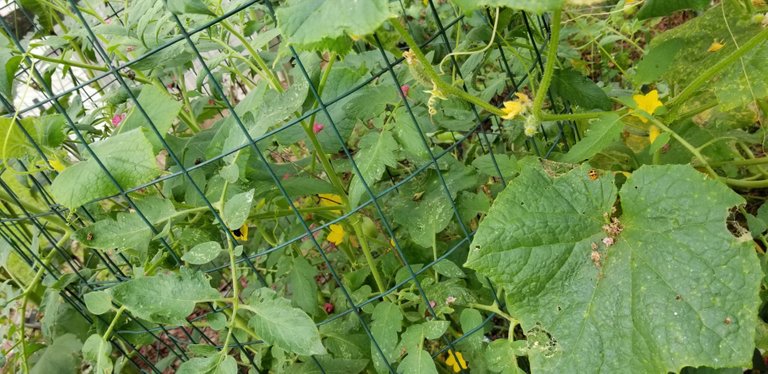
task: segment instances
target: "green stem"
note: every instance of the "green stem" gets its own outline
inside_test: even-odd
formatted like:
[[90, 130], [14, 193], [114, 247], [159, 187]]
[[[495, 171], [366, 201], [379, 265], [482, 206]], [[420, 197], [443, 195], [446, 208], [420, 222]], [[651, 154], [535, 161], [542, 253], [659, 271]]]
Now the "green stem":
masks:
[[[314, 120], [307, 123], [302, 123], [302, 127], [309, 138], [321, 163], [326, 174], [337, 191], [341, 201], [340, 207], [332, 207], [336, 209], [340, 208], [347, 212], [351, 207], [347, 193], [345, 190], [343, 183], [334, 169], [328, 157], [325, 153], [315, 133], [312, 128]], [[382, 293], [386, 291], [383, 281], [371, 252], [369, 244], [363, 231], [359, 219], [353, 219], [351, 225], [360, 244], [366, 260], [379, 290]], [[318, 94], [322, 94], [322, 90], [334, 63], [336, 59], [336, 55], [332, 53], [321, 78]], [[354, 257], [350, 256], [350, 261], [354, 261]]]
[[[283, 210], [277, 210], [272, 212], [260, 213], [249, 216], [249, 219], [256, 220], [273, 219], [288, 216], [292, 216], [296, 213], [291, 209], [285, 209]], [[341, 206], [321, 206], [317, 207], [297, 208], [299, 213], [309, 213], [331, 211], [341, 210]]]
[[[72, 67], [76, 67], [88, 70], [94, 70], [104, 72], [108, 72], [109, 70], [107, 67], [89, 64], [72, 60], [69, 60], [61, 58], [55, 58], [51, 57], [28, 52], [28, 55], [34, 59], [51, 63], [69, 66]], [[151, 81], [147, 79], [137, 76], [133, 79], [139, 82], [147, 84], [151, 83]], [[119, 73], [124, 77], [128, 78], [127, 74]]]
[[560, 121], [577, 120], [594, 119], [612, 113], [616, 113], [609, 111], [594, 111], [592, 112], [584, 112], [564, 114], [546, 114], [542, 113], [540, 120], [545, 121]]
[[477, 309], [486, 311], [494, 313], [508, 320], [511, 324], [515, 325], [519, 322], [509, 315], [504, 312], [499, 308], [498, 304], [495, 303], [491, 305], [487, 305], [474, 303], [469, 303], [464, 306], [470, 308]]
[[[433, 261], [437, 261], [437, 256], [438, 258], [437, 251], [437, 235], [436, 233], [432, 235], [432, 247]], [[439, 274], [436, 267], [433, 267], [435, 284], [439, 284]]]
[[[751, 149], [745, 144], [741, 142], [737, 142], [737, 144], [742, 151], [743, 152], [750, 158], [748, 159], [755, 159], [755, 156]], [[761, 165], [757, 165], [755, 166], [763, 177], [768, 177], [768, 171]]]
[[642, 114], [646, 118], [663, 131], [667, 132], [692, 154], [699, 160], [701, 164], [713, 178], [718, 178], [718, 176], [704, 156], [700, 152], [697, 148], [692, 145], [681, 136], [671, 129], [655, 118], [642, 112], [637, 112]]
[[740, 58], [752, 49], [757, 46], [768, 38], [768, 28], [765, 28], [725, 58], [703, 72], [675, 97], [668, 102], [666, 106], [669, 108], [674, 108], [688, 100], [691, 97], [703, 86], [709, 83], [717, 74]]
[[547, 92], [551, 83], [554, 71], [554, 66], [557, 59], [557, 49], [558, 51], [561, 23], [562, 11], [559, 9], [554, 11], [552, 15], [553, 17], [551, 22], [552, 28], [546, 58], [546, 63], [542, 79], [533, 102], [533, 114], [538, 121], [542, 121], [544, 119], [542, 109], [544, 101], [547, 95]]
[[29, 299], [28, 299], [27, 295], [24, 295], [20, 309], [21, 322], [20, 323], [19, 330], [21, 337], [21, 348], [22, 370], [24, 374], [29, 374], [29, 367], [27, 357], [27, 348], [26, 343], [27, 339], [25, 335], [26, 309], [27, 304]]
[[474, 104], [497, 116], [503, 116], [504, 112], [485, 101], [463, 90], [449, 84], [442, 80], [442, 79], [434, 69], [418, 45], [405, 28], [400, 24], [399, 20], [391, 20], [391, 24], [404, 40], [416, 57], [419, 62], [423, 65], [424, 71], [435, 85], [443, 92], [460, 98], [466, 101]]
[[[321, 94], [325, 87], [326, 83], [331, 71], [331, 69], [336, 59], [336, 53], [331, 53], [329, 56], [329, 60], [324, 69], [320, 81], [318, 85], [318, 93]], [[310, 118], [309, 123], [313, 125], [315, 121], [317, 113], [314, 113]], [[313, 109], [317, 108], [318, 104], [317, 102], [313, 105]]]
[[117, 309], [115, 316], [113, 317], [111, 322], [108, 328], [102, 336], [102, 340], [108, 341], [114, 329], [117, 325], [119, 320], [126, 308], [124, 305]]
[[[27, 360], [27, 341], [25, 327], [26, 329], [26, 308], [29, 300], [29, 296], [37, 287], [38, 283], [46, 272], [45, 266], [49, 264], [56, 252], [53, 248], [43, 260], [43, 265], [39, 268], [31, 282], [27, 286], [22, 293], [23, 297], [21, 306], [19, 311], [21, 319], [19, 327], [19, 331], [21, 338], [21, 347], [22, 351], [21, 356], [23, 373], [28, 374], [29, 372], [29, 366]], [[69, 239], [71, 232], [66, 232], [62, 238], [57, 243], [57, 247], [61, 245]]]
[[226, 348], [228, 345], [237, 323], [237, 313], [239, 306], [239, 280], [237, 276], [237, 270], [232, 238], [227, 239], [228, 245], [228, 251], [230, 263], [230, 270], [232, 278], [232, 303], [231, 314], [227, 333], [221, 353], [222, 355], [226, 355], [228, 350]]
[[94, 70], [103, 72], [107, 72], [108, 68], [101, 66], [93, 65], [77, 61], [60, 58], [55, 58], [43, 55], [36, 54], [31, 52], [27, 52], [29, 56], [38, 60], [45, 61], [47, 62], [75, 67], [91, 70]]
[[[192, 107], [187, 93], [186, 84], [179, 84], [178, 86], [180, 91], [180, 95], [184, 106], [191, 116], [189, 117], [190, 121], [188, 125], [193, 132], [196, 133], [200, 132], [201, 129], [197, 121], [197, 119], [194, 115]], [[183, 72], [179, 68], [178, 75], [183, 77]]]
[[722, 181], [731, 186], [750, 189], [755, 188], [768, 188], [768, 180], [747, 180], [727, 178], [720, 178]]
[[768, 157], [759, 157], [761, 158], [743, 159], [735, 160], [719, 161], [709, 162], [710, 166], [717, 167], [725, 165], [740, 166], [748, 166], [761, 165], [768, 164]]
[[370, 269], [380, 293], [384, 293], [386, 289], [380, 273], [377, 267], [374, 259], [371, 252], [368, 242], [365, 237], [365, 235], [360, 222], [358, 219], [353, 219], [351, 224], [356, 235], [359, 241], [365, 258], [368, 266]]
[[682, 113], [678, 115], [677, 120], [685, 119], [696, 115], [707, 110], [717, 106], [718, 102], [716, 100], [711, 102], [698, 106], [686, 112]]
[[[325, 153], [313, 129], [313, 125], [314, 121], [309, 121], [309, 123], [302, 122], [302, 128], [312, 144], [316, 155], [320, 161], [325, 172], [341, 199], [341, 207], [346, 211], [349, 207], [349, 203], [347, 194], [344, 188], [344, 185], [332, 165], [329, 158]], [[333, 65], [335, 58], [335, 54], [331, 54], [331, 58], [323, 73], [326, 79]], [[322, 94], [322, 87], [320, 87], [318, 91], [318, 95]], [[323, 80], [321, 77], [321, 83]]]
[[[216, 38], [208, 38], [208, 40], [212, 41], [228, 51], [232, 54], [232, 58], [238, 59], [242, 61], [246, 64], [253, 70], [258, 72], [262, 69], [255, 65], [248, 59], [248, 58], [242, 55], [236, 50], [227, 43], [223, 41]], [[234, 68], [232, 71], [235, 72]]]
[[254, 226], [256, 226], [257, 230], [261, 235], [264, 240], [273, 247], [277, 246], [279, 241], [275, 240], [275, 239], [273, 235], [269, 233], [265, 230], [264, 225], [258, 224]]
[[264, 75], [264, 76], [278, 92], [283, 92], [284, 90], [278, 79], [257, 52], [253, 48], [245, 37], [231, 26], [226, 20], [222, 20], [221, 25], [241, 42], [251, 55], [261, 69], [259, 73]]

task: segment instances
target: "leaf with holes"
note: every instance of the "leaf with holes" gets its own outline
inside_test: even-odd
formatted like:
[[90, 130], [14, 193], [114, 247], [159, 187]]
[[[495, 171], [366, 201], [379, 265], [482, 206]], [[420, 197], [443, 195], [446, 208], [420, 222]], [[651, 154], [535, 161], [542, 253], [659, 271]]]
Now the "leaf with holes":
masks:
[[[501, 193], [479, 228], [471, 247], [466, 265], [493, 280], [504, 289], [510, 314], [519, 319], [530, 340], [536, 342], [529, 355], [533, 372], [591, 372], [598, 368], [606, 372], [675, 372], [686, 366], [734, 367], [751, 365], [761, 270], [750, 238], [736, 238], [727, 230], [725, 222], [729, 209], [745, 201], [721, 183], [708, 179], [688, 166], [643, 166], [629, 178], [618, 193], [609, 173], [595, 180], [589, 174], [589, 166], [585, 165], [557, 176], [538, 166], [530, 166]], [[621, 203], [612, 223], [608, 220], [618, 196]]]

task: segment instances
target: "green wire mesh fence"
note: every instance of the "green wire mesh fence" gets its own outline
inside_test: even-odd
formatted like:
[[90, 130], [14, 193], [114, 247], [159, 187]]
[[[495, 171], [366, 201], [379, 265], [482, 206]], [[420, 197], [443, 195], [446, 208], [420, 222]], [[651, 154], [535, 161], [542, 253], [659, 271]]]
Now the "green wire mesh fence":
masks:
[[[26, 83], [12, 94], [0, 92], [4, 116], [22, 137], [11, 139], [11, 146], [26, 149], [22, 157], [3, 157], [0, 234], [21, 267], [41, 278], [66, 302], [65, 307], [92, 325], [109, 326], [110, 318], [89, 312], [83, 296], [89, 292], [108, 289], [135, 276], [140, 270], [125, 251], [93, 250], [72, 243], [70, 235], [118, 213], [132, 213], [151, 233], [150, 251], [161, 259], [153, 264], [176, 269], [184, 264], [178, 249], [185, 237], [196, 233], [194, 222], [206, 218], [217, 224], [217, 242], [227, 237], [236, 245], [244, 244], [235, 264], [246, 271], [233, 281], [228, 263], [210, 263], [200, 267], [215, 281], [223, 295], [231, 295], [234, 282], [278, 288], [275, 273], [284, 269], [276, 254], [301, 248], [297, 253], [312, 257], [318, 283], [332, 286], [335, 311], [314, 316], [318, 327], [349, 325], [371, 344], [371, 357], [381, 356], [379, 370], [395, 372], [396, 368], [371, 331], [371, 320], [363, 311], [406, 288], [414, 289], [423, 315], [436, 316], [435, 290], [423, 285], [424, 277], [442, 261], [466, 252], [474, 232], [457, 201], [456, 174], [447, 175], [452, 160], [464, 161], [468, 154], [484, 154], [498, 186], [506, 185], [505, 165], [497, 160], [510, 151], [503, 140], [505, 125], [471, 104], [460, 121], [468, 124], [439, 138], [423, 104], [402, 88], [414, 84], [402, 56], [391, 52], [389, 36], [378, 33], [352, 47], [370, 70], [359, 79], [324, 90], [322, 86], [347, 77], [332, 72], [318, 80], [320, 67], [346, 60], [327, 61], [330, 56], [296, 51], [274, 34], [262, 41], [261, 57], [284, 71], [279, 82], [289, 88], [305, 84], [308, 105], [263, 133], [254, 133], [248, 125], [254, 121], [248, 88], [231, 79], [231, 71], [247, 71], [254, 62], [253, 50], [242, 45], [264, 34], [220, 46], [204, 36], [231, 32], [228, 20], [273, 26], [276, 2], [257, 0], [238, 2], [223, 14], [192, 22], [153, 1], [80, 3], [70, 0], [63, 4], [71, 17], [55, 26], [15, 1], [2, 3], [2, 29], [11, 43], [8, 62], [18, 63], [15, 81]], [[210, 303], [190, 316], [186, 325], [154, 324], [126, 313], [126, 321], [111, 334], [112, 348], [126, 359], [123, 364], [142, 372], [159, 372], [194, 357], [189, 346], [199, 344], [240, 351], [240, 357], [258, 372], [270, 370], [258, 353], [262, 341], [236, 334], [225, 348], [218, 332], [196, 322], [227, 320], [230, 306]], [[373, 88], [397, 94], [396, 102], [379, 107], [398, 116], [398, 126], [408, 127], [411, 145], [419, 150], [421, 163], [409, 165], [406, 173], [385, 169], [387, 182], [366, 181], [353, 156], [360, 151], [350, 147], [350, 120], [342, 116], [351, 97], [371, 94]], [[361, 202], [353, 209], [318, 223], [298, 208], [298, 198], [329, 199], [316, 184], [331, 177], [314, 171], [315, 183], [293, 177], [314, 166], [314, 160], [301, 163], [274, 144], [309, 142], [301, 127], [317, 122], [324, 126], [316, 144], [332, 155], [336, 168], [362, 180]], [[317, 234], [364, 215], [373, 219], [392, 247], [371, 253], [378, 260], [404, 262], [395, 281], [384, 285], [383, 292], [361, 292], [353, 269], [336, 265], [340, 251], [319, 239]], [[68, 135], [61, 141], [71, 161], [88, 159], [117, 193], [79, 204], [72, 210], [56, 201], [50, 191], [60, 163], [24, 121], [45, 115], [55, 115]], [[279, 213], [258, 213], [268, 224], [251, 224], [267, 239], [248, 239], [247, 225], [240, 229], [226, 226], [205, 176], [245, 154], [245, 164], [258, 179], [251, 185], [280, 207]], [[103, 105], [111, 100], [132, 108], [133, 119], [163, 156], [164, 173], [145, 183], [128, 184], [96, 142], [107, 137], [111, 119], [126, 127], [131, 119], [105, 113]], [[498, 37], [482, 56], [491, 56], [504, 80], [491, 99], [498, 106], [526, 86], [529, 78], [543, 70], [542, 51], [546, 47], [549, 29], [546, 17], [510, 11], [497, 27], [499, 35], [518, 35], [527, 40], [531, 66], [519, 66]], [[452, 210], [451, 223], [458, 235], [428, 261], [412, 257], [399, 231], [405, 229], [393, 196], [411, 194], [416, 201], [425, 187]], [[446, 3], [430, 0], [424, 9], [424, 22], [408, 14], [408, 4], [393, 2], [409, 30], [436, 62], [448, 56], [441, 68], [454, 73], [468, 90], [465, 75], [474, 74], [466, 62], [459, 64], [453, 34], [469, 28], [466, 14], [447, 19]], [[141, 89], [160, 85], [182, 102], [193, 96], [196, 102], [186, 104], [240, 134], [241, 143], [222, 143], [214, 155], [202, 148], [219, 140], [207, 125], [188, 118], [159, 119], [164, 111], [142, 97]], [[129, 8], [142, 6], [149, 13], [160, 11], [157, 31], [166, 37], [145, 44], [139, 58], [129, 59], [107, 40], [121, 37], [110, 25], [136, 25], [144, 21]], [[554, 149], [565, 149], [579, 137], [575, 123], [566, 122], [543, 125], [538, 136], [525, 139], [523, 150], [546, 158]], [[185, 232], [157, 224], [155, 208], [146, 202], [147, 190], [187, 203], [197, 216]], [[466, 339], [482, 335], [496, 317], [490, 313], [480, 324], [458, 336], [441, 338], [441, 346], [432, 350], [433, 358], [455, 350]], [[492, 28], [499, 17], [488, 11], [472, 16], [473, 27]], [[167, 135], [170, 125], [202, 129], [195, 137]], [[312, 356], [304, 362], [322, 373], [328, 370], [325, 359]], [[78, 36], [75, 45], [55, 35], [62, 25]], [[83, 46], [78, 60], [66, 51], [73, 45]], [[171, 74], [138, 75], [155, 67]], [[44, 43], [30, 44], [30, 35], [44, 35]], [[260, 105], [280, 105], [287, 95]], [[491, 284], [472, 285], [489, 289], [491, 299], [496, 297]], [[249, 76], [257, 87], [266, 79]], [[292, 149], [301, 154], [309, 145]], [[563, 113], [569, 109], [567, 103], [560, 102]], [[183, 68], [173, 69], [175, 58]], [[15, 278], [22, 287], [30, 282]], [[256, 113], [269, 116], [268, 108]], [[94, 240], [88, 232], [84, 241]]]

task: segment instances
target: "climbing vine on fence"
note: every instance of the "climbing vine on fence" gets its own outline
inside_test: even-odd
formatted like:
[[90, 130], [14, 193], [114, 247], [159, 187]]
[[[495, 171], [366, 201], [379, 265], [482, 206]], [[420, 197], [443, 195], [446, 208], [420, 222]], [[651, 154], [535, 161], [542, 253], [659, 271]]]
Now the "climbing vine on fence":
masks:
[[159, 372], [202, 373], [274, 372], [415, 373], [666, 372], [765, 368], [764, 263], [768, 225], [765, 117], [768, 112], [768, 6], [763, 0], [684, 1], [446, 0], [126, 1], [21, 0], [5, 3], [0, 31], [0, 266], [4, 368], [11, 372]]

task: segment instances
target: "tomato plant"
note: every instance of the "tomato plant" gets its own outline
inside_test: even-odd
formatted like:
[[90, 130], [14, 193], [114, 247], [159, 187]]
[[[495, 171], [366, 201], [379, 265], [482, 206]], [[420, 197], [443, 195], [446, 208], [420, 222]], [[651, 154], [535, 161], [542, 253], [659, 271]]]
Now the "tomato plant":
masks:
[[167, 0], [98, 1], [20, 0], [3, 7], [0, 58], [0, 235], [3, 365], [9, 372], [169, 372], [192, 373], [284, 372], [405, 373], [674, 372], [764, 370], [767, 344], [764, 281], [768, 178], [764, 123], [768, 108], [768, 7], [762, 0], [684, 1], [489, 0], [251, 1]]

